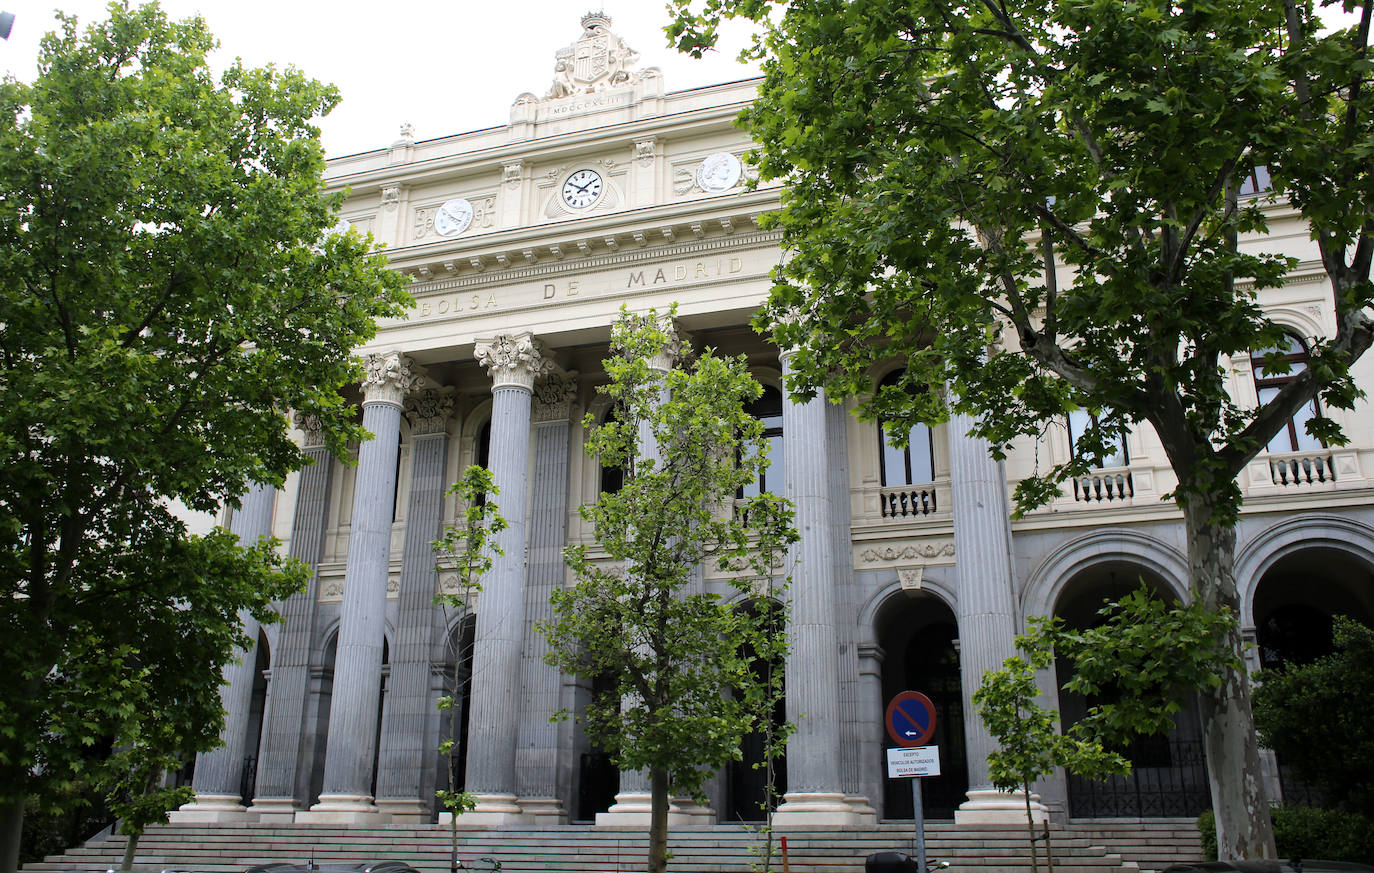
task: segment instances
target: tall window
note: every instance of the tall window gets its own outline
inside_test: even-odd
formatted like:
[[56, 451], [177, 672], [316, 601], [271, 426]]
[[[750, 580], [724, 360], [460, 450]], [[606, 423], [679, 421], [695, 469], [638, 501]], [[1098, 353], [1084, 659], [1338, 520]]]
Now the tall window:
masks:
[[[624, 487], [624, 468], [620, 466], [608, 466], [603, 463], [600, 467], [600, 493], [613, 494], [617, 493]], [[612, 423], [617, 419], [613, 408], [603, 419], [603, 423]]]
[[[479, 466], [490, 469], [491, 420], [487, 420], [478, 432], [475, 463]], [[484, 506], [487, 500], [487, 495], [483, 493], [477, 496], [477, 505]]]
[[[1283, 387], [1307, 367], [1308, 351], [1304, 343], [1296, 336], [1286, 335], [1286, 345], [1278, 349], [1271, 348], [1251, 352], [1251, 363], [1259, 403], [1263, 405], [1275, 397]], [[1298, 411], [1275, 436], [1267, 446], [1267, 451], [1276, 453], [1302, 451], [1314, 451], [1323, 448], [1321, 442], [1307, 433], [1305, 427], [1307, 421], [1320, 414], [1315, 398]], [[1265, 359], [1276, 351], [1280, 352], [1279, 360], [1288, 363], [1288, 371], [1283, 373], [1274, 372], [1266, 368]]]
[[764, 436], [768, 449], [769, 466], [759, 474], [758, 481], [743, 487], [739, 497], [753, 497], [765, 492], [782, 495], [784, 491], [782, 393], [776, 388], [765, 385], [762, 395], [747, 408], [748, 413], [764, 424]]
[[1238, 192], [1239, 196], [1255, 195], [1272, 190], [1272, 182], [1270, 173], [1266, 165], [1255, 166], [1242, 182]]
[[[889, 424], [879, 420], [880, 460], [883, 486], [897, 486], [927, 483], [934, 481], [933, 466], [933, 446], [931, 429], [926, 424], [917, 424], [910, 429], [906, 448], [894, 447]], [[880, 386], [896, 385], [903, 374], [904, 370], [896, 370], [889, 374], [881, 381]]]
[[[1070, 412], [1068, 416], [1068, 425], [1070, 446], [1076, 453], [1078, 441], [1091, 425], [1096, 423], [1096, 417], [1086, 410], [1078, 409]], [[1115, 452], [1101, 460], [1100, 466], [1106, 468], [1128, 466], [1129, 458], [1124, 435], [1116, 440], [1113, 446]]]

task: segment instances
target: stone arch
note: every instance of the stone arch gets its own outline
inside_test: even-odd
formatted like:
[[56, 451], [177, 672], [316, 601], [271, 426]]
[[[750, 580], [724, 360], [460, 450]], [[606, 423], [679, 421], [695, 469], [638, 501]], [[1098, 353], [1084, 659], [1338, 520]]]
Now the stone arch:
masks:
[[[923, 691], [936, 706], [936, 731], [930, 742], [940, 746], [942, 775], [924, 779], [922, 785], [926, 818], [949, 819], [966, 796], [969, 787], [963, 687], [958, 654], [958, 620], [951, 599], [928, 588], [910, 589], [889, 586], [886, 595], [865, 605], [863, 630], [876, 641], [872, 649], [880, 662], [876, 701], [869, 697], [872, 712], [865, 714], [876, 733], [886, 702], [903, 690]], [[913, 810], [910, 782], [883, 778], [873, 800], [880, 803], [880, 817], [889, 820], [911, 819]], [[881, 746], [873, 750], [880, 755], [893, 744], [884, 731]]]
[[[889, 578], [860, 606], [857, 624], [858, 638], [855, 644], [861, 647], [878, 645], [876, 626], [878, 613], [890, 599], [900, 596], [909, 596], [900, 579], [900, 570], [880, 571], [879, 576]], [[928, 592], [946, 606], [956, 616], [958, 609], [957, 588], [942, 575], [926, 576], [923, 572], [919, 591]]]
[[1241, 603], [1241, 627], [1253, 627], [1257, 624], [1254, 609], [1255, 596], [1261, 580], [1282, 561], [1304, 551], [1317, 550], [1339, 553], [1374, 573], [1374, 527], [1351, 519], [1326, 514], [1311, 514], [1284, 519], [1272, 525], [1248, 541], [1238, 549], [1235, 564], [1235, 576]]
[[1066, 542], [1045, 558], [1031, 574], [1023, 590], [1021, 606], [1024, 616], [1049, 616], [1062, 597], [1066, 586], [1086, 570], [1108, 564], [1139, 567], [1160, 578], [1181, 601], [1188, 597], [1186, 556], [1175, 547], [1143, 532], [1127, 529], [1094, 531]]

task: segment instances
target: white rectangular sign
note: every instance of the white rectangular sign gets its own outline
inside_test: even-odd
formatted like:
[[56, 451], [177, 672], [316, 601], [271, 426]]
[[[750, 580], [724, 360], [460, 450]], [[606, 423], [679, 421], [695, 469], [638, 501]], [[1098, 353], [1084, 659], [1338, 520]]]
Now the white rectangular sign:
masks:
[[887, 750], [888, 778], [908, 778], [940, 775], [940, 765], [937, 745], [926, 746], [909, 748], [892, 748]]

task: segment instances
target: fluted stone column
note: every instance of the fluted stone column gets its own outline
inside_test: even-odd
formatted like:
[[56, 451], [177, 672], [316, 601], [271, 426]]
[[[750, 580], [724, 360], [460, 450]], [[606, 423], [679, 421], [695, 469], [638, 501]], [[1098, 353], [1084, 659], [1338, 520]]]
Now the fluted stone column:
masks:
[[411, 477], [399, 583], [396, 639], [391, 660], [387, 708], [387, 729], [381, 740], [376, 805], [394, 821], [428, 822], [433, 803], [433, 775], [427, 764], [438, 752], [429, 741], [429, 726], [435, 719], [437, 703], [431, 691], [431, 655], [436, 639], [444, 633], [440, 611], [433, 605], [438, 579], [433, 542], [440, 536], [446, 481], [449, 418], [454, 407], [453, 393], [429, 388], [407, 397], [405, 410], [411, 426]]
[[380, 820], [372, 793], [381, 687], [391, 532], [401, 417], [405, 395], [423, 378], [405, 355], [392, 352], [368, 355], [365, 360], [363, 427], [374, 437], [360, 446], [337, 648], [323, 784], [318, 803], [307, 812], [296, 815], [298, 821], [313, 823], [370, 823]]
[[495, 500], [509, 526], [493, 539], [504, 554], [496, 555], [479, 596], [474, 653], [466, 780], [467, 790], [476, 795], [477, 807], [463, 816], [464, 823], [493, 825], [528, 821], [516, 801], [515, 751], [520, 714], [511, 701], [520, 695], [520, 664], [524, 633], [526, 521], [532, 393], [536, 379], [554, 368], [539, 342], [529, 333], [478, 341], [475, 355], [494, 380], [489, 468], [499, 492]]
[[518, 805], [537, 822], [559, 823], [567, 818], [558, 795], [558, 724], [551, 719], [560, 707], [562, 674], [544, 661], [549, 646], [544, 635], [532, 630], [535, 623], [552, 619], [551, 595], [563, 582], [566, 572], [563, 556], [568, 521], [570, 421], [577, 390], [577, 374], [552, 374], [535, 384], [534, 450], [525, 615], [526, 634], [521, 661], [520, 720], [515, 758]]
[[[799, 827], [857, 824], [860, 816], [847, 801], [842, 771], [839, 699], [839, 640], [835, 622], [837, 604], [834, 547], [835, 516], [829, 471], [831, 448], [824, 393], [806, 402], [794, 399], [785, 383], [783, 408], [785, 494], [794, 504], [800, 541], [789, 549], [788, 566], [791, 571], [789, 649], [786, 665], [787, 717], [796, 728], [787, 745], [788, 790], [773, 819], [776, 827]], [[785, 382], [790, 381], [792, 352], [784, 351], [781, 356]]]
[[[595, 820], [598, 826], [631, 827], [649, 827], [652, 810], [652, 797], [649, 771], [645, 770], [620, 771], [620, 785], [613, 804], [606, 812], [598, 813]], [[690, 348], [690, 334], [680, 329], [670, 318], [660, 317], [658, 326], [668, 335], [668, 342], [663, 351], [647, 361], [649, 367], [659, 373], [667, 373], [682, 359], [684, 348]], [[636, 454], [641, 460], [660, 461], [661, 456], [657, 440], [649, 423], [640, 421], [636, 443]], [[670, 827], [700, 822], [695, 816], [696, 810], [684, 810], [678, 798], [670, 798], [668, 816]], [[667, 388], [660, 388], [659, 404], [668, 401]], [[646, 320], [648, 316], [637, 316]]]
[[[296, 788], [302, 780], [297, 761], [311, 761], [311, 750], [301, 748], [305, 740], [305, 725], [310, 696], [310, 672], [315, 614], [318, 591], [318, 575], [313, 571], [306, 590], [290, 596], [281, 604], [282, 623], [272, 660], [271, 705], [266, 711], [260, 745], [255, 794], [251, 809], [262, 822], [290, 822], [306, 800], [306, 787]], [[318, 417], [297, 414], [294, 425], [304, 433], [303, 452], [314, 461], [298, 473], [295, 509], [288, 555], [316, 568], [322, 552], [334, 461], [324, 444], [324, 437]], [[302, 768], [308, 780], [309, 765]]]
[[[885, 765], [883, 747], [883, 738], [885, 731], [880, 715], [884, 710], [882, 690], [882, 668], [885, 652], [877, 645], [862, 645], [858, 652], [859, 665], [858, 704], [862, 712], [868, 715], [857, 741], [860, 764], [860, 780], [863, 795], [872, 802], [881, 802], [883, 795], [883, 780], [885, 776]], [[880, 816], [875, 807], [874, 818]]]
[[[241, 610], [238, 617], [249, 640], [248, 649], [235, 651], [235, 660], [224, 666], [220, 693], [225, 716], [221, 737], [223, 745], [212, 751], [198, 754], [192, 783], [196, 794], [194, 801], [181, 807], [174, 815], [177, 821], [229, 821], [255, 818], [241, 804], [241, 783], [248, 741], [247, 735], [255, 673], [259, 624], [246, 610]], [[270, 535], [276, 491], [270, 486], [256, 483], [243, 498], [239, 509], [231, 514], [230, 529], [246, 547]]]
[[1020, 795], [1005, 794], [993, 788], [988, 774], [987, 755], [998, 747], [978, 716], [971, 697], [980, 686], [985, 671], [999, 669], [1006, 658], [1014, 655], [1018, 612], [1012, 579], [1010, 509], [1003, 464], [992, 458], [987, 441], [968, 435], [976, 419], [954, 412], [948, 425], [953, 523], [957, 560], [959, 650], [969, 782], [968, 800], [955, 812], [957, 823], [1009, 822], [1026, 820], [1024, 800]]

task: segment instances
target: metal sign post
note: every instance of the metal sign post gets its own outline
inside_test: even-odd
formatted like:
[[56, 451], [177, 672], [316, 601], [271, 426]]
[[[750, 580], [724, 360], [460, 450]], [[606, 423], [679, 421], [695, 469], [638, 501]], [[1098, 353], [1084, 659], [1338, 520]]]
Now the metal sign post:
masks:
[[885, 722], [890, 738], [900, 747], [887, 750], [888, 778], [911, 778], [916, 855], [920, 872], [928, 871], [924, 831], [923, 795], [920, 778], [940, 774], [938, 747], [925, 745], [934, 734], [936, 719], [934, 703], [926, 696], [918, 692], [906, 691], [895, 696], [887, 707]]

